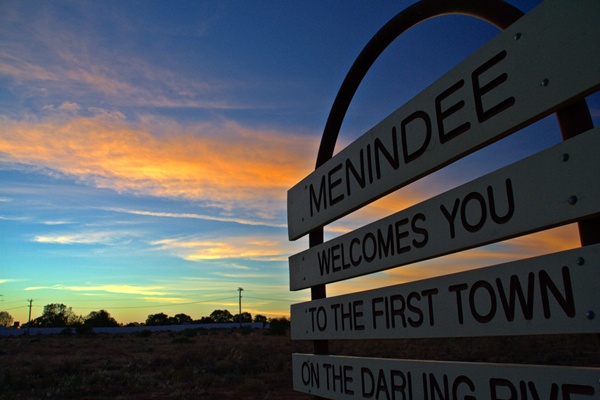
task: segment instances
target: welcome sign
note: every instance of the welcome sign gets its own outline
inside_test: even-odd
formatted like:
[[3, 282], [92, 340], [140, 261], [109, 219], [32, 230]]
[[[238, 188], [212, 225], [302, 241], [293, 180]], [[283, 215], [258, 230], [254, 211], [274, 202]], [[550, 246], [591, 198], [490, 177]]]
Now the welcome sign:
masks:
[[[547, 0], [503, 31], [498, 36], [318, 168], [288, 191], [288, 235], [292, 241], [503, 137], [551, 113], [564, 110], [600, 89], [600, 2], [592, 0]], [[290, 290], [312, 288], [485, 245], [574, 222], [587, 223], [600, 215], [600, 129], [583, 122], [573, 137], [557, 145], [377, 221], [323, 243], [311, 243], [311, 248], [289, 257]], [[344, 339], [441, 338], [510, 335], [600, 333], [600, 273], [600, 244], [582, 236], [585, 247], [413, 282], [295, 304], [291, 306], [292, 339], [319, 341]], [[600, 368], [587, 368], [444, 362], [331, 356], [322, 353], [293, 355], [294, 389], [320, 397], [342, 399], [488, 399], [492, 400], [567, 399], [596, 399], [600, 393]]]

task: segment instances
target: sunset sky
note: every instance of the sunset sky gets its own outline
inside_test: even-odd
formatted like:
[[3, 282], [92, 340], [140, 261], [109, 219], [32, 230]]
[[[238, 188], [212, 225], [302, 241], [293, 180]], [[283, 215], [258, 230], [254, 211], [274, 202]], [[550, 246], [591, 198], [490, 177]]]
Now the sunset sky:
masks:
[[[39, 1], [3, 0], [0, 4], [0, 308], [9, 312], [17, 322], [27, 323], [29, 299], [33, 299], [32, 318], [39, 317], [45, 304], [64, 303], [82, 316], [104, 308], [121, 323], [143, 322], [150, 313], [187, 314], [196, 320], [218, 308], [238, 312], [238, 287], [243, 287], [242, 311], [274, 317], [289, 315], [289, 304], [310, 299], [309, 291], [289, 292], [288, 256], [308, 247], [306, 238], [290, 243], [287, 238], [286, 191], [313, 170], [321, 133], [338, 88], [357, 55], [382, 25], [413, 2], [409, 1], [142, 1]], [[430, 20], [409, 31], [388, 48], [363, 81], [343, 125], [337, 149], [350, 143], [500, 32], [486, 23], [460, 15]], [[482, 153], [460, 161], [421, 182], [414, 184], [333, 225], [325, 234], [329, 238], [418, 202], [561, 141], [555, 118], [551, 116], [502, 141]], [[578, 246], [573, 225], [491, 246], [330, 286], [329, 295], [403, 282]], [[600, 118], [600, 97], [596, 94], [588, 98], [596, 126]], [[509, 2], [527, 12], [540, 2], [517, 0]]]

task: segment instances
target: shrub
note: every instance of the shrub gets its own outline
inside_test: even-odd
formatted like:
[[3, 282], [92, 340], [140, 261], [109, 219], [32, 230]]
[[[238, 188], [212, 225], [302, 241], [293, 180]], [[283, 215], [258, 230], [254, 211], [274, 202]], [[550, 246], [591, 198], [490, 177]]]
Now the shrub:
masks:
[[136, 336], [139, 337], [146, 338], [144, 337], [149, 337], [152, 335], [152, 331], [148, 329], [144, 329], [144, 330], [136, 332], [135, 333]]

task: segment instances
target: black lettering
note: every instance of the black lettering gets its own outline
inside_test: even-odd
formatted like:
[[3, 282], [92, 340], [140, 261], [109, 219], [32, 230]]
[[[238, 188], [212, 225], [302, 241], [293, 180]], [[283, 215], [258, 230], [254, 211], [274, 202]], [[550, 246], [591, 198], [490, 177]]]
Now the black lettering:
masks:
[[495, 279], [498, 290], [501, 303], [505, 312], [506, 317], [508, 321], [513, 321], [515, 317], [516, 299], [518, 298], [521, 310], [522, 309], [525, 320], [531, 320], [533, 317], [534, 294], [535, 276], [531, 271], [528, 275], [527, 288], [527, 299], [524, 293], [521, 283], [517, 275], [510, 276], [509, 292], [507, 297], [504, 287], [500, 278]]
[[[329, 372], [332, 368], [332, 365], [328, 363], [324, 363], [323, 366], [325, 370], [326, 381], [327, 385], [327, 390], [331, 389], [330, 388], [330, 383]], [[335, 381], [334, 383], [334, 391], [335, 389]]]
[[507, 211], [503, 216], [499, 216], [496, 209], [496, 205], [492, 187], [488, 185], [487, 190], [489, 203], [490, 213], [492, 220], [498, 224], [503, 224], [507, 222], [511, 219], [514, 214], [515, 208], [513, 192], [511, 179], [507, 178], [505, 182], [506, 187], [507, 199]]
[[343, 192], [334, 197], [333, 193], [333, 189], [338, 186], [342, 183], [342, 179], [338, 178], [334, 180], [332, 180], [333, 175], [342, 169], [342, 164], [338, 164], [328, 172], [328, 179], [329, 197], [330, 205], [334, 205], [344, 199], [344, 196]]
[[[494, 317], [496, 312], [497, 306], [497, 302], [494, 290], [491, 284], [487, 281], [479, 280], [473, 284], [469, 294], [469, 303], [471, 312], [474, 317], [478, 322], [483, 323], [487, 323], [491, 321]], [[480, 288], [484, 288], [488, 295], [490, 302], [490, 309], [487, 314], [480, 314], [476, 308], [475, 293]]]
[[377, 329], [377, 317], [384, 316], [384, 312], [381, 310], [376, 309], [376, 305], [385, 301], [385, 297], [376, 297], [378, 298], [373, 298], [371, 302], [372, 304], [372, 317], [373, 329]]
[[[367, 233], [363, 239], [362, 247], [362, 251], [365, 261], [370, 262], [371, 262], [376, 258], [377, 254], [377, 245], [375, 235], [369, 232], [370, 233]], [[371, 255], [367, 255], [367, 244], [368, 240], [366, 239], [369, 239], [372, 243], [372, 253]]]
[[[529, 381], [528, 383], [528, 387], [530, 392], [532, 396], [532, 400], [541, 400], [534, 382]], [[558, 384], [554, 383], [552, 383], [551, 388], [550, 395], [548, 400], [558, 400], [559, 389]]]
[[337, 333], [338, 329], [338, 310], [341, 306], [341, 304], [332, 304], [331, 307], [332, 310], [334, 310], [334, 314], [335, 330]]
[[339, 244], [338, 244], [331, 246], [331, 254], [332, 268], [332, 272], [338, 272], [342, 270], [341, 266], [336, 266], [336, 261], [341, 259], [340, 249], [341, 249]]
[[354, 395], [354, 391], [353, 390], [349, 388], [350, 383], [354, 382], [353, 381], [352, 375], [351, 373], [353, 369], [353, 367], [352, 366], [344, 365], [343, 368], [343, 390], [344, 394], [353, 395]]
[[360, 153], [360, 175], [352, 163], [350, 159], [346, 159], [346, 181], [347, 195], [350, 196], [352, 192], [351, 189], [351, 182], [350, 175], [354, 176], [354, 181], [356, 181], [360, 187], [364, 189], [366, 185], [366, 180], [364, 158], [364, 152], [361, 148]]
[[449, 389], [448, 376], [444, 374], [443, 377], [443, 388], [439, 385], [437, 380], [434, 374], [430, 373], [429, 375], [431, 398], [433, 400], [437, 397], [438, 398], [444, 400], [450, 400], [449, 395]]
[[342, 329], [342, 330], [346, 330], [346, 322], [344, 321], [348, 321], [350, 331], [351, 330], [353, 329], [352, 321], [353, 323], [352, 316], [352, 309], [350, 304], [349, 303], [347, 312], [344, 312], [344, 308], [342, 303], [341, 311]]
[[456, 199], [453, 206], [452, 212], [450, 214], [444, 205], [440, 205], [440, 208], [442, 212], [448, 221], [449, 222], [450, 232], [450, 236], [453, 240], [454, 239], [456, 235], [454, 222], [456, 218], [456, 216], [458, 212], [460, 202], [459, 199]]
[[397, 254], [405, 253], [410, 251], [411, 247], [409, 246], [402, 246], [401, 239], [407, 238], [409, 236], [409, 232], [405, 230], [400, 230], [404, 225], [408, 224], [408, 218], [403, 218], [402, 220], [396, 221], [394, 225], [395, 229], [396, 243], [396, 248]]
[[[396, 400], [396, 393], [400, 394], [402, 400], [408, 400], [412, 399], [412, 393], [411, 376], [410, 372], [407, 372], [407, 376], [401, 371], [395, 370], [391, 370], [390, 375], [392, 394], [392, 400]], [[396, 383], [396, 378], [401, 379], [401, 383]]]
[[327, 325], [327, 318], [326, 311], [324, 307], [325, 306], [319, 306], [317, 310], [317, 326], [319, 330], [319, 331], [323, 331], [326, 329]]
[[562, 278], [564, 286], [564, 297], [561, 293], [560, 290], [545, 270], [540, 270], [539, 275], [540, 287], [542, 299], [542, 305], [545, 318], [549, 319], [551, 316], [549, 301], [549, 296], [548, 292], [550, 291], [566, 315], [571, 318], [575, 317], [576, 313], [573, 292], [569, 270], [566, 266], [562, 268]]
[[442, 110], [442, 101], [455, 92], [464, 86], [464, 80], [461, 80], [456, 83], [436, 97], [435, 102], [436, 113], [440, 143], [443, 144], [457, 136], [469, 130], [471, 125], [468, 121], [464, 123], [446, 133], [444, 126], [444, 119], [455, 113], [463, 108], [465, 104], [464, 100], [460, 100], [449, 107], [445, 110]]
[[322, 252], [321, 253], [317, 253], [319, 265], [321, 276], [325, 274], [329, 274], [331, 262], [331, 248], [327, 248], [327, 250], [322, 250]]
[[371, 150], [371, 146], [369, 143], [366, 148], [367, 150], [367, 162], [369, 178], [369, 182], [370, 184], [373, 183], [373, 179], [372, 162]]
[[413, 239], [412, 242], [413, 246], [417, 248], [422, 248], [427, 244], [428, 240], [428, 231], [424, 228], [417, 225], [417, 221], [426, 221], [426, 216], [421, 213], [417, 213], [413, 218], [411, 222], [411, 227], [413, 232], [422, 236], [421, 240]]
[[468, 289], [468, 285], [465, 283], [463, 284], [459, 284], [450, 286], [448, 289], [451, 292], [456, 292], [457, 306], [458, 319], [461, 326], [464, 322], [464, 316], [462, 304], [462, 300], [461, 291]]
[[307, 310], [311, 313], [312, 329], [313, 333], [315, 330], [315, 315], [316, 307], [312, 307]]
[[[374, 383], [374, 378], [373, 374], [370, 369], [365, 367], [361, 367], [361, 378], [362, 396], [365, 398], [372, 398], [374, 394], [375, 390]], [[368, 377], [368, 381], [364, 378]], [[366, 390], [368, 386], [369, 390]]]
[[595, 392], [593, 386], [584, 385], [570, 384], [561, 385], [562, 392], [562, 396], [563, 400], [571, 400], [571, 394], [590, 396], [594, 396]]
[[303, 384], [306, 386], [310, 384], [311, 387], [315, 387], [320, 388], [319, 365], [320, 364], [316, 364], [316, 368], [314, 363], [310, 363], [306, 361], [302, 363], [301, 369], [301, 373]]
[[[490, 384], [490, 388], [491, 400], [517, 400], [518, 396], [517, 391], [515, 387], [509, 380], [500, 378], [491, 378], [489, 382]], [[502, 394], [498, 392], [503, 388], [508, 389], [508, 393], [505, 391], [501, 391], [510, 396], [506, 397], [498, 397]]]
[[[400, 316], [401, 318], [402, 327], [405, 328], [407, 327], [405, 316], [405, 302], [404, 297], [400, 294], [397, 294], [390, 296], [390, 303], [392, 322], [392, 328], [396, 328], [396, 316]], [[396, 307], [396, 303], [400, 303], [400, 307]]]
[[394, 255], [393, 236], [393, 229], [392, 225], [388, 225], [387, 236], [384, 238], [381, 230], [377, 229], [378, 241], [379, 259], [386, 257], [391, 254], [392, 256]]
[[360, 318], [361, 320], [364, 314], [362, 310], [362, 307], [364, 303], [363, 300], [358, 300], [353, 302], [352, 307], [353, 305], [353, 311], [354, 329], [358, 331], [366, 329], [365, 328], [365, 326], [360, 322], [359, 321]]
[[[474, 393], [475, 389], [475, 386], [471, 379], [463, 375], [459, 375], [454, 381], [452, 387], [452, 399], [457, 400], [459, 397], [459, 393], [461, 384], [466, 384], [470, 390], [471, 393]], [[464, 395], [463, 400], [475, 400], [477, 397], [469, 395]]]
[[381, 399], [380, 395], [382, 392], [385, 393], [386, 397], [384, 398], [389, 399], [390, 397], [385, 376], [385, 371], [381, 369], [380, 369], [378, 374], [378, 378], [376, 395], [376, 399]]
[[[407, 164], [419, 158], [426, 150], [431, 138], [431, 121], [429, 115], [423, 111], [417, 111], [404, 119], [401, 123], [401, 134], [404, 163]], [[407, 135], [407, 130], [406, 128], [409, 124], [419, 119], [425, 123], [425, 136], [421, 146], [409, 154]]]
[[479, 77], [485, 72], [501, 61], [506, 57], [507, 53], [504, 49], [489, 60], [473, 71], [471, 78], [472, 80], [475, 108], [479, 123], [481, 123], [508, 109], [515, 104], [515, 98], [511, 96], [503, 100], [495, 105], [484, 110], [482, 97], [508, 80], [508, 75], [505, 73], [500, 74], [483, 86], [480, 86]]
[[324, 209], [328, 208], [327, 207], [326, 189], [325, 180], [325, 176], [322, 176], [320, 185], [318, 199], [315, 193], [314, 188], [312, 184], [310, 184], [309, 189], [309, 197], [311, 217], [312, 217], [314, 213], [313, 208], [313, 203], [315, 204], [316, 212], [320, 212], [321, 206], [322, 204]]
[[415, 299], [420, 302], [421, 296], [416, 292], [411, 292], [407, 297], [407, 303], [408, 309], [412, 312], [418, 316], [414, 320], [411, 316], [408, 320], [409, 324], [413, 327], [418, 327], [422, 325], [423, 319], [423, 314], [420, 308], [412, 304], [412, 300]]
[[376, 169], [377, 179], [381, 179], [380, 160], [379, 153], [383, 154], [386, 159], [391, 167], [396, 170], [400, 167], [400, 162], [397, 144], [397, 136], [396, 129], [394, 126], [392, 129], [392, 137], [393, 155], [387, 150], [379, 138], [376, 138], [374, 142], [375, 160], [375, 165]]
[[356, 245], [360, 245], [361, 241], [357, 238], [353, 238], [350, 243], [350, 257], [352, 266], [357, 266], [361, 263], [362, 259], [362, 257], [359, 252], [359, 255], [357, 259], [353, 258], [354, 252], [354, 246]]
[[339, 246], [341, 246], [341, 256], [342, 268], [344, 269], [348, 269], [352, 266], [350, 264], [346, 262], [346, 254], [344, 250], [344, 245], [343, 243]]
[[438, 293], [438, 289], [435, 288], [433, 289], [422, 290], [421, 295], [427, 298], [428, 306], [428, 312], [430, 324], [430, 326], [434, 326], [434, 312], [432, 296]]
[[[461, 221], [463, 225], [466, 230], [472, 233], [479, 231], [485, 223], [487, 216], [485, 200], [481, 194], [476, 192], [470, 192], [463, 200], [461, 206]], [[479, 222], [471, 225], [467, 219], [466, 214], [466, 209], [471, 199], [479, 203], [480, 213], [479, 218]]]

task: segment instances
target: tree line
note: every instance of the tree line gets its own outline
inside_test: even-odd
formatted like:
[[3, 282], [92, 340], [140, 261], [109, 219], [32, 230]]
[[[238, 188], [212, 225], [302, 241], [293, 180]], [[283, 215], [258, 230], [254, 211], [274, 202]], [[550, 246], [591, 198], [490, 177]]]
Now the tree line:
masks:
[[[249, 312], [233, 315], [227, 310], [215, 310], [209, 315], [196, 320], [183, 313], [172, 316], [162, 313], [148, 315], [146, 321], [142, 323], [130, 323], [126, 325], [121, 324], [105, 310], [93, 311], [86, 316], [78, 315], [69, 307], [63, 304], [54, 303], [45, 305], [41, 316], [30, 321], [29, 327], [75, 328], [81, 330], [92, 329], [98, 327], [143, 326], [178, 325], [187, 324], [228, 323], [239, 322], [246, 323], [250, 322], [267, 323], [289, 326], [289, 321], [285, 318], [268, 318], [263, 315], [258, 314], [253, 317]], [[7, 311], [0, 311], [0, 326], [13, 326], [13, 318]]]

